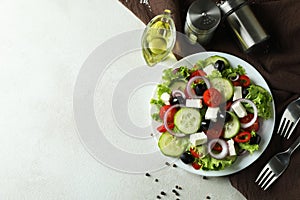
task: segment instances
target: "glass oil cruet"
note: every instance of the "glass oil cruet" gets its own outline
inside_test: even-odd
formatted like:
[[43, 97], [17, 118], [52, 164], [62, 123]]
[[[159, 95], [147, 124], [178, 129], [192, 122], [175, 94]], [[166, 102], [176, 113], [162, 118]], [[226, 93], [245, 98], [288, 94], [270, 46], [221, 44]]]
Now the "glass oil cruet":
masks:
[[171, 16], [171, 11], [166, 9], [163, 14], [155, 16], [147, 25], [143, 33], [142, 38], [142, 50], [144, 58], [146, 62], [149, 66], [153, 66], [167, 58], [172, 50], [175, 44], [176, 38], [176, 31], [174, 22]]

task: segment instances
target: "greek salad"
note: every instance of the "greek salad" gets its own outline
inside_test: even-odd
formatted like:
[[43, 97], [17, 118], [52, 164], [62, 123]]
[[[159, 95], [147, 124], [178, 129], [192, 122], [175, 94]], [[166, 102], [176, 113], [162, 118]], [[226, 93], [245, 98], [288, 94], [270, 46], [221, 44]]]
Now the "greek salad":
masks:
[[152, 118], [161, 124], [156, 128], [159, 133], [158, 147], [164, 155], [172, 157], [178, 157], [184, 163], [191, 166], [196, 170], [221, 170], [233, 164], [239, 156], [241, 160], [246, 154], [251, 154], [259, 149], [260, 141], [261, 137], [259, 132], [261, 123], [272, 117], [272, 96], [266, 89], [253, 82], [246, 72], [243, 66], [231, 66], [230, 62], [225, 58], [218, 55], [215, 55], [199, 61], [191, 68], [183, 66], [174, 69], [170, 68], [163, 71], [162, 82], [157, 85], [156, 94], [151, 100], [151, 104], [157, 106], [157, 112], [152, 113]]

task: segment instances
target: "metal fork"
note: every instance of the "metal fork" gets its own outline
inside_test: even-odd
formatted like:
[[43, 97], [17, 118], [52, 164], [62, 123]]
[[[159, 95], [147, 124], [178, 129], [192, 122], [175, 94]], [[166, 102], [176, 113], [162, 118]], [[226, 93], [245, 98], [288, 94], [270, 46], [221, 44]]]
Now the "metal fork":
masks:
[[281, 174], [285, 171], [289, 164], [291, 155], [294, 151], [300, 144], [300, 135], [296, 140], [290, 147], [290, 148], [283, 152], [278, 153], [270, 159], [270, 160], [262, 170], [255, 181], [255, 183], [259, 181], [258, 185], [264, 190], [266, 190]]
[[288, 140], [289, 138], [296, 126], [299, 121], [300, 117], [300, 96], [299, 98], [293, 101], [289, 104], [284, 112], [282, 117], [280, 123], [277, 133], [284, 137], [287, 137]]

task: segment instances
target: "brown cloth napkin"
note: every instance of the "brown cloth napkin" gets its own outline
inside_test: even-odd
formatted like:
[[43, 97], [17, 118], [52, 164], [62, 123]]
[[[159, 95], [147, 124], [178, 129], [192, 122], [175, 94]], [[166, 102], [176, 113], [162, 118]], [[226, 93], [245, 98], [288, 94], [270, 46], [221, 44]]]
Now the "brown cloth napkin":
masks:
[[[242, 52], [235, 41], [232, 33], [227, 24], [220, 24], [216, 31], [212, 40], [209, 45], [205, 47], [208, 50], [226, 52], [237, 56], [251, 63], [262, 75], [268, 83], [271, 89], [274, 98], [276, 109], [276, 123], [275, 130], [277, 130], [279, 121], [284, 110], [288, 103], [300, 96], [300, 10], [300, 0], [252, 0], [250, 5], [255, 15], [271, 38], [267, 44], [259, 52], [248, 54]], [[296, 150], [292, 156], [291, 161], [289, 166], [282, 176], [266, 191], [261, 190], [254, 182], [259, 172], [273, 155], [288, 148], [292, 143], [300, 134], [299, 126], [294, 132], [289, 140], [284, 139], [275, 133], [273, 135], [270, 144], [260, 158], [254, 163], [245, 169], [235, 174], [229, 176], [232, 185], [236, 188], [249, 200], [280, 199], [292, 200], [300, 199], [300, 159], [299, 150]], [[163, 13], [163, 9], [170, 9], [178, 31], [182, 32], [188, 7], [194, 0], [150, 0], [146, 1], [130, 0], [119, 0], [146, 24], [156, 15]]]

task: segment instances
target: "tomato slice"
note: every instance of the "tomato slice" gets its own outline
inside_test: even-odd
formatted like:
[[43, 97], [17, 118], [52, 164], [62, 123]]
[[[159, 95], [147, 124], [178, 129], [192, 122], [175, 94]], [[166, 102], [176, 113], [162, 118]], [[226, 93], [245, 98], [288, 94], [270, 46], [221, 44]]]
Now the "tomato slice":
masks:
[[199, 158], [200, 156], [196, 150], [192, 148], [190, 148], [190, 152], [193, 157], [195, 158]]
[[202, 70], [197, 70], [193, 72], [190, 76], [190, 78], [197, 76], [206, 76], [207, 74]]
[[245, 117], [241, 118], [240, 121], [242, 123], [247, 123], [251, 121], [251, 120], [254, 116], [254, 114], [250, 113], [248, 113]]
[[192, 165], [193, 168], [197, 170], [199, 170], [201, 167], [201, 165], [196, 162], [193, 162]]
[[221, 152], [222, 150], [222, 146], [218, 143], [217, 143], [213, 146], [213, 150], [218, 151], [216, 152]]
[[249, 131], [249, 132], [253, 131], [257, 132], [258, 131], [260, 127], [258, 119], [254, 122], [254, 124], [249, 127], [244, 129], [245, 131]]
[[[260, 128], [258, 118], [254, 123], [254, 124], [249, 127], [244, 129], [244, 130], [249, 132], [253, 131], [257, 132], [259, 129]], [[244, 117], [240, 119], [240, 122], [243, 123], [247, 123], [251, 121], [254, 116], [254, 114], [250, 113], [248, 113], [247, 116]]]
[[[168, 123], [172, 123], [174, 120], [174, 115], [176, 114], [177, 110], [178, 109], [174, 108], [168, 112], [167, 121]], [[166, 112], [171, 106], [172, 105], [165, 105], [161, 107], [159, 115], [162, 120], [164, 119], [164, 116]]]
[[[167, 132], [167, 130], [164, 124], [160, 126], [157, 128], [157, 132], [158, 131], [162, 133]], [[171, 129], [173, 129], [175, 127], [174, 123], [170, 123], [169, 125], [168, 123], [168, 127]]]
[[240, 143], [244, 143], [248, 142], [251, 138], [251, 133], [246, 131], [238, 133], [238, 134], [233, 138], [235, 142]]
[[241, 83], [237, 80], [238, 81], [234, 81], [232, 82], [233, 86], [241, 86]]
[[240, 75], [239, 80], [240, 83], [242, 87], [249, 87], [251, 82], [249, 77], [245, 75]]
[[210, 107], [218, 107], [220, 104], [222, 100], [222, 96], [221, 94], [217, 89], [213, 88], [210, 88], [206, 90], [203, 94], [203, 100], [206, 105]]
[[[189, 78], [191, 79], [192, 78], [196, 76], [206, 76], [207, 74], [202, 70], [197, 70], [195, 71], [191, 74]], [[203, 80], [196, 80], [194, 83], [198, 84], [199, 83]]]

